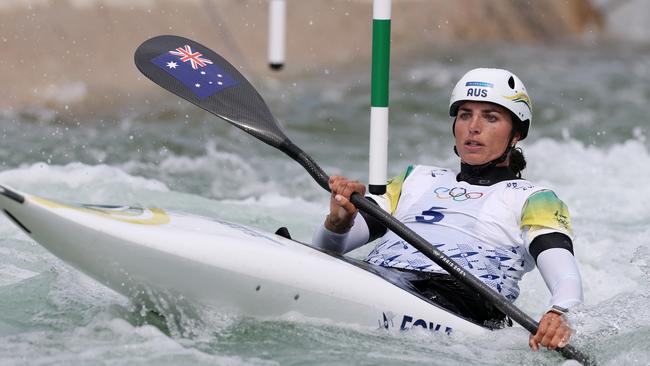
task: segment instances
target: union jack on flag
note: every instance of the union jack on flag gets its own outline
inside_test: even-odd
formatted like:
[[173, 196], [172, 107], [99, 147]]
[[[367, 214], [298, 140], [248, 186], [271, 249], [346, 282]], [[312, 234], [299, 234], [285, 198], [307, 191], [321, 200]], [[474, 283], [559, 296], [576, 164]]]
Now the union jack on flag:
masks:
[[188, 44], [165, 52], [151, 60], [151, 62], [180, 82], [194, 94], [201, 99], [207, 98], [222, 90], [238, 85], [238, 81], [220, 66], [218, 58], [213, 61], [203, 57], [203, 53], [192, 49]]
[[211, 60], [201, 57], [204, 55], [199, 52], [192, 52], [191, 48], [188, 44], [183, 47], [179, 47], [173, 51], [168, 51], [173, 55], [181, 57], [180, 60], [184, 62], [190, 61], [192, 68], [196, 70], [199, 67], [204, 67], [208, 64], [214, 64]]

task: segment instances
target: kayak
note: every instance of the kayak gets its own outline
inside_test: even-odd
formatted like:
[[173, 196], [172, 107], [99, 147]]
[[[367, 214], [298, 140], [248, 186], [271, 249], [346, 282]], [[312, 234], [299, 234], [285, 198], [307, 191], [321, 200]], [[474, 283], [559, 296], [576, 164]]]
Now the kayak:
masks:
[[143, 294], [150, 296], [162, 295], [233, 312], [240, 315], [263, 318], [276, 317], [295, 312], [309, 318], [327, 319], [336, 323], [405, 330], [420, 328], [443, 333], [483, 334], [489, 330], [481, 325], [450, 312], [426, 299], [392, 272], [351, 258], [314, 248], [306, 244], [253, 228], [216, 219], [153, 208], [111, 205], [74, 204], [60, 202], [20, 192], [0, 185], [0, 208], [8, 218], [34, 240], [60, 259], [103, 284], [135, 301], [142, 301]]

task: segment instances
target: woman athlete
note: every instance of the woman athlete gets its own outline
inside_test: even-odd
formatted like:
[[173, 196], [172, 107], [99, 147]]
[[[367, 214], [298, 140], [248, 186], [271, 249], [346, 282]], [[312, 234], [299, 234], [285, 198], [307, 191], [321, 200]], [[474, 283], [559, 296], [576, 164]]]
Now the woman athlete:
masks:
[[[460, 171], [425, 165], [409, 166], [402, 174], [389, 182], [386, 195], [368, 197], [511, 302], [519, 296], [518, 283], [525, 273], [537, 267], [551, 293], [549, 309], [541, 318], [538, 332], [530, 337], [529, 346], [536, 351], [541, 346], [553, 349], [567, 345], [571, 336], [571, 330], [564, 314], [583, 300], [581, 278], [573, 252], [571, 223], [567, 207], [551, 189], [531, 183], [520, 176], [527, 163], [516, 143], [527, 137], [532, 120], [531, 102], [521, 79], [507, 70], [479, 68], [467, 72], [453, 89], [449, 106], [456, 153], [460, 159]], [[343, 254], [377, 239], [376, 246], [365, 259], [369, 263], [387, 268], [409, 279], [414, 287], [431, 300], [448, 309], [491, 328], [503, 327], [511, 324], [509, 319], [491, 304], [371, 217], [359, 212], [348, 200], [354, 191], [365, 195], [365, 187], [362, 183], [339, 176], [331, 176], [329, 184], [331, 190], [330, 211], [324, 223], [314, 234], [313, 245]]]

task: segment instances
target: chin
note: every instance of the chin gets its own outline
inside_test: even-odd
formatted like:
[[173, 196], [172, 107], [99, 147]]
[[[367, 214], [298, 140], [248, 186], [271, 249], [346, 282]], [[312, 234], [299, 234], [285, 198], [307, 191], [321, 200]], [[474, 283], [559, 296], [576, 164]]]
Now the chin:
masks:
[[490, 161], [490, 160], [476, 158], [474, 157], [466, 158], [468, 157], [461, 157], [461, 162], [471, 165], [481, 165], [486, 163]]

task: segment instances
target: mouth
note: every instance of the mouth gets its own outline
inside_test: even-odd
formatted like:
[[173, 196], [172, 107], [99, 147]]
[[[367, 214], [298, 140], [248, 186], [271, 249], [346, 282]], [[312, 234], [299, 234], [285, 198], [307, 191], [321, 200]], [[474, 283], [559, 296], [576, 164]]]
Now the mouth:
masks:
[[475, 140], [466, 140], [464, 144], [464, 146], [472, 148], [473, 147], [481, 147], [485, 145]]

